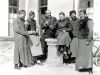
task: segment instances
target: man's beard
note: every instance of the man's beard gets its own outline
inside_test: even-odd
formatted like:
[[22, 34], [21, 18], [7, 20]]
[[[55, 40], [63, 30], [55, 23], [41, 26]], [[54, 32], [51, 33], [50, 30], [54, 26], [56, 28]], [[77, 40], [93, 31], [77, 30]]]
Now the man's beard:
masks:
[[72, 17], [72, 20], [75, 20], [76, 18], [77, 17]]
[[30, 18], [30, 20], [34, 20], [34, 18]]
[[20, 17], [21, 20], [24, 20], [26, 18]]
[[52, 16], [50, 15], [45, 16], [48, 18], [49, 18]]

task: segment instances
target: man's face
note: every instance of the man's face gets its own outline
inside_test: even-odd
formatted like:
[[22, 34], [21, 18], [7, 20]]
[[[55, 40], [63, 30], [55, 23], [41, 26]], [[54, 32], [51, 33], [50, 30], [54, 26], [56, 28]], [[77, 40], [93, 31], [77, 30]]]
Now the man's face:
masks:
[[35, 14], [34, 14], [30, 16], [29, 16], [31, 20], [34, 20], [35, 16]]
[[50, 11], [46, 11], [46, 16], [49, 17], [51, 16], [51, 12]]
[[25, 19], [25, 15], [27, 14], [24, 13], [22, 14], [20, 14], [19, 16], [23, 21]]
[[65, 16], [63, 15], [59, 15], [59, 19], [62, 20], [66, 19], [65, 18]]
[[84, 19], [86, 16], [87, 15], [82, 12], [79, 13], [80, 19]]
[[72, 12], [71, 17], [73, 20], [76, 19], [76, 15], [77, 14], [73, 13]]

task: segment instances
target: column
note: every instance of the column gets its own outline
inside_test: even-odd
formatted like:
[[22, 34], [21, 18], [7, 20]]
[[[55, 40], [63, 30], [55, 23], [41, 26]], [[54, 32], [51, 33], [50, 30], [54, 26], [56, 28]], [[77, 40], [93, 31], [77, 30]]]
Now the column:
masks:
[[74, 9], [76, 12], [76, 16], [79, 17], [79, 6], [80, 0], [74, 0]]
[[25, 8], [26, 14], [25, 20], [27, 20], [28, 15], [29, 11], [28, 12], [29, 5], [29, 1], [31, 0], [26, 0], [25, 4]]
[[93, 15], [94, 27], [94, 34], [96, 32], [100, 38], [100, 27], [99, 29], [100, 23], [100, 19], [99, 21], [100, 15], [100, 9], [99, 11], [100, 7], [100, 0], [94, 0], [94, 10]]
[[8, 12], [9, 14], [8, 9], [9, 4], [8, 6], [8, 0], [2, 0], [0, 3], [0, 36], [8, 36]]
[[48, 48], [48, 54], [46, 62], [49, 66], [62, 66], [63, 64], [63, 54], [59, 52], [58, 51], [56, 45], [57, 47], [57, 39], [46, 39], [45, 41], [47, 42]]

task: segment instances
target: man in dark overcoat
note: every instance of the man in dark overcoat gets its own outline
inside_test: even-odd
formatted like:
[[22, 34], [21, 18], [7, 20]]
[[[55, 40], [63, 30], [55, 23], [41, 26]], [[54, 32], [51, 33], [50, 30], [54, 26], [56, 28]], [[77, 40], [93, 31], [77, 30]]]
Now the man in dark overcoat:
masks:
[[24, 65], [22, 66], [27, 67], [28, 64], [31, 63], [32, 59], [31, 61], [31, 53], [28, 43], [28, 39], [29, 35], [26, 31], [25, 24], [25, 20], [24, 19], [26, 14], [25, 10], [21, 10], [18, 12], [18, 16], [15, 20], [14, 18], [13, 24], [14, 36], [15, 45], [14, 56], [14, 61], [15, 67], [13, 68], [18, 69], [20, 69], [20, 66]]
[[44, 58], [48, 57], [47, 56], [47, 51], [48, 47], [46, 42], [45, 41], [46, 38], [54, 38], [55, 36], [55, 30], [52, 30], [51, 24], [52, 26], [56, 21], [57, 19], [56, 18], [51, 16], [51, 12], [52, 11], [48, 10], [44, 13], [46, 13], [45, 16], [44, 20], [43, 18], [42, 20], [41, 27], [44, 31], [44, 32], [40, 39], [41, 40], [41, 44]]

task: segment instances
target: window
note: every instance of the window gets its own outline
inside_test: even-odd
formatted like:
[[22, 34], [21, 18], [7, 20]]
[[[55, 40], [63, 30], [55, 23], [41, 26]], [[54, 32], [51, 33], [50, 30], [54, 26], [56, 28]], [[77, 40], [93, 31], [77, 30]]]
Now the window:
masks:
[[93, 7], [93, 0], [88, 0], [87, 3], [87, 8], [89, 8]]
[[41, 6], [46, 6], [47, 4], [47, 0], [41, 0]]
[[13, 34], [13, 28], [12, 24], [13, 20], [17, 17], [18, 7], [18, 0], [9, 0], [9, 24], [8, 29], [9, 27], [8, 31], [8, 35], [12, 36]]
[[18, 9], [18, 0], [9, 0], [9, 18], [15, 18], [16, 13], [17, 15]]
[[90, 1], [88, 1], [88, 7], [90, 7]]

